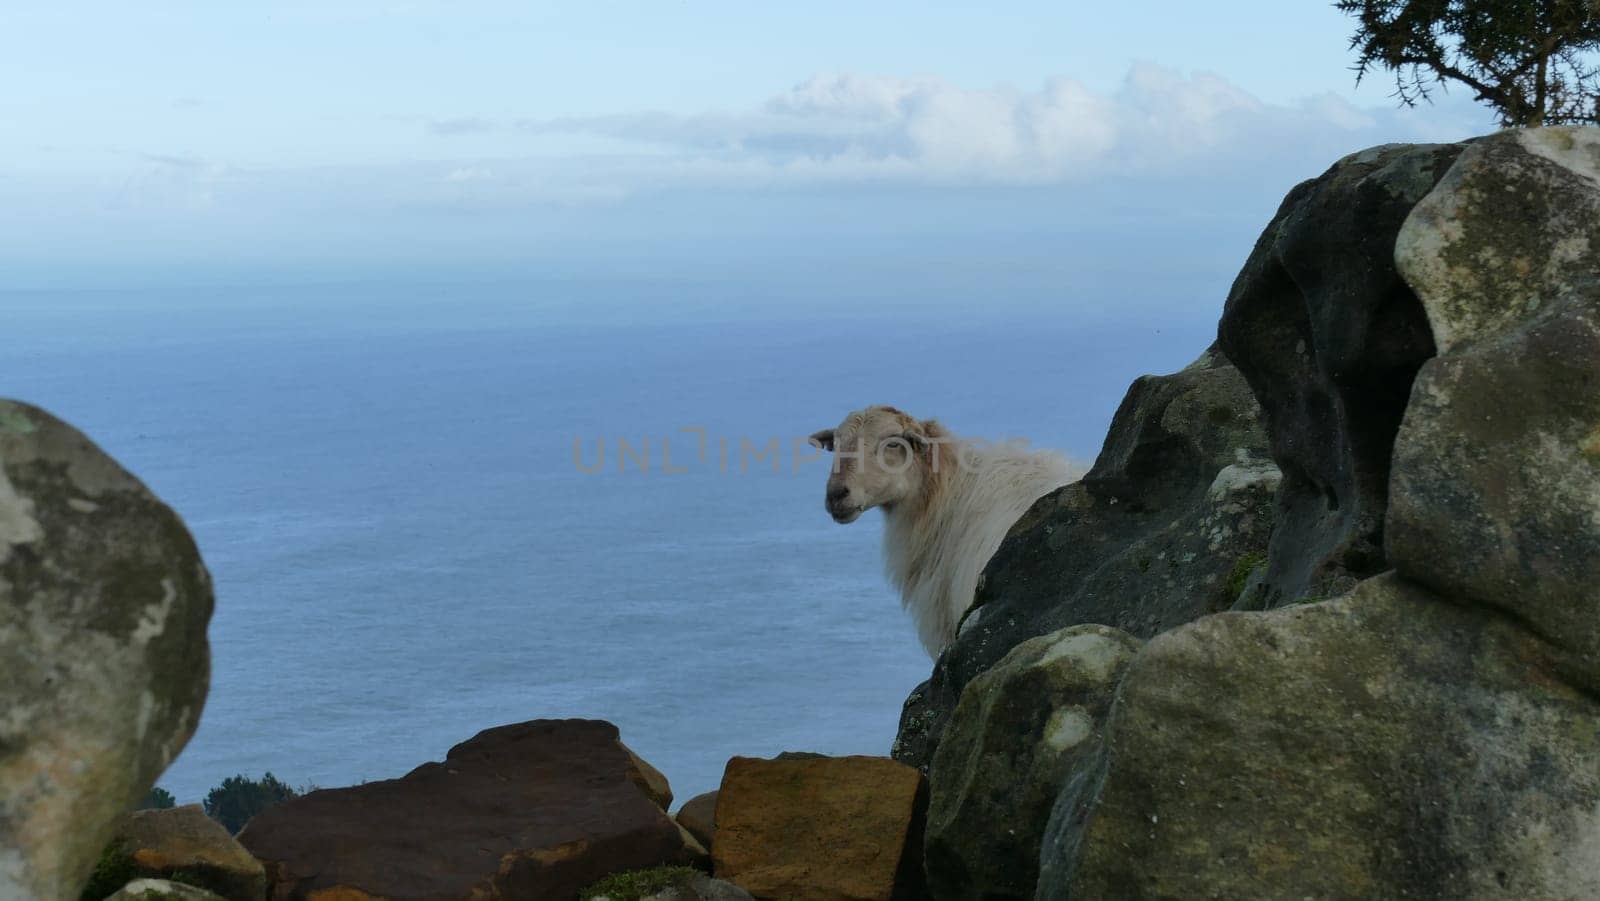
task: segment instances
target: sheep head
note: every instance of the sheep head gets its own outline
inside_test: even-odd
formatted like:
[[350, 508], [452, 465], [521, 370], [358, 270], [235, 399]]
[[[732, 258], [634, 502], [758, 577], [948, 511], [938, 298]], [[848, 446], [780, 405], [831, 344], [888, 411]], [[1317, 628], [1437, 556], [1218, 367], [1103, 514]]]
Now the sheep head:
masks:
[[873, 406], [849, 414], [838, 427], [815, 432], [809, 439], [814, 446], [835, 453], [825, 493], [825, 508], [838, 524], [854, 522], [865, 511], [879, 506], [891, 511], [897, 505], [920, 498], [937, 468], [933, 456], [944, 433], [935, 421], [921, 421], [890, 406]]

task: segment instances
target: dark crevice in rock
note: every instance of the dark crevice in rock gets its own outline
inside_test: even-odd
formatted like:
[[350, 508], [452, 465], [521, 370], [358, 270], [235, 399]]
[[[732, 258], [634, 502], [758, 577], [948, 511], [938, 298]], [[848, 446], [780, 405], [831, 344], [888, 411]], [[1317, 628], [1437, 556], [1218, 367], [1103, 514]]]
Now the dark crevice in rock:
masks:
[[1294, 188], [1264, 232], [1231, 289], [1219, 328], [1219, 344], [1250, 384], [1265, 413], [1273, 457], [1283, 472], [1267, 570], [1260, 588], [1266, 608], [1339, 592], [1387, 568], [1383, 539], [1392, 449], [1417, 371], [1436, 351], [1423, 306], [1394, 268], [1395, 237], [1412, 207], [1431, 190], [1460, 153], [1460, 146], [1393, 145], [1344, 159], [1322, 176]]

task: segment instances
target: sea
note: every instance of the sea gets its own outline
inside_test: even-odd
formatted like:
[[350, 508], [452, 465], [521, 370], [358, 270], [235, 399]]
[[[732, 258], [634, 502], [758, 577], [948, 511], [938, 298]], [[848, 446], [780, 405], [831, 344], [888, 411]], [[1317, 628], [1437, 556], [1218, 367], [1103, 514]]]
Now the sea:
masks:
[[158, 784], [188, 804], [229, 776], [271, 773], [293, 786], [329, 788], [400, 776], [488, 727], [538, 718], [597, 717], [618, 725], [624, 742], [668, 776], [679, 800], [717, 787], [727, 758], [792, 751], [886, 755], [906, 696], [932, 668], [882, 571], [879, 516], [839, 527], [821, 507], [828, 465], [802, 439], [866, 404], [891, 403], [969, 436], [1027, 441], [1091, 462], [1131, 380], [1184, 367], [1213, 340], [1222, 286], [1148, 282], [1136, 296], [1107, 283], [1002, 291], [986, 284], [842, 279], [832, 286], [796, 279], [588, 277], [262, 279], [0, 292], [0, 394], [38, 404], [81, 429], [183, 516], [215, 581], [210, 692], [198, 731]]

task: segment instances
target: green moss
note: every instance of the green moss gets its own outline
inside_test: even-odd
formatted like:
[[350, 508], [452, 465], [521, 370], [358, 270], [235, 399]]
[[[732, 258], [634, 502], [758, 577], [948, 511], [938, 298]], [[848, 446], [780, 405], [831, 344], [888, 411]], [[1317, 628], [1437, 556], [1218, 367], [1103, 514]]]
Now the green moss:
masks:
[[104, 849], [91, 874], [89, 881], [80, 896], [80, 901], [101, 901], [117, 891], [140, 875], [131, 853], [121, 842], [114, 841]]
[[604, 896], [612, 901], [635, 901], [674, 887], [686, 886], [701, 872], [691, 867], [683, 866], [663, 866], [650, 869], [618, 873], [608, 876], [580, 892], [580, 901], [587, 901]]
[[[155, 877], [150, 873], [140, 871], [129, 848], [120, 840], [114, 840], [103, 851], [78, 901], [102, 901], [136, 879], [144, 878], [158, 878], [199, 888], [207, 888], [203, 874], [180, 870]], [[169, 893], [159, 895], [148, 894], [143, 897], [156, 901], [165, 898], [179, 898]]]
[[1237, 599], [1244, 589], [1254, 571], [1266, 561], [1266, 555], [1252, 551], [1238, 558], [1229, 574], [1227, 581], [1227, 593], [1230, 599]]

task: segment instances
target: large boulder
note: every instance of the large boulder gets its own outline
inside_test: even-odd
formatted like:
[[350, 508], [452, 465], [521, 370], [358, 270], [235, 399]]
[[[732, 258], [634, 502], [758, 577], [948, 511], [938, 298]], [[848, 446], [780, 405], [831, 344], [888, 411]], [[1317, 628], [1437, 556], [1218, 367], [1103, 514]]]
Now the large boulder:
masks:
[[1024, 642], [966, 687], [936, 754], [930, 774], [930, 802], [925, 844], [925, 869], [935, 899], [1025, 899], [1034, 896], [1042, 836], [1064, 778], [1100, 752], [1102, 727], [1120, 677], [1141, 643], [1125, 633], [1103, 626], [1082, 624]]
[[212, 584], [193, 541], [178, 516], [82, 434], [36, 407], [0, 399], [0, 710], [0, 885], [0, 898], [75, 898], [122, 816], [144, 795], [193, 734], [209, 685], [209, 657], [206, 632], [213, 605]]
[[1461, 145], [1394, 145], [1370, 149], [1341, 159], [1323, 175], [1293, 188], [1265, 229], [1229, 292], [1219, 329], [1220, 345], [1249, 383], [1265, 412], [1273, 458], [1284, 473], [1277, 495], [1268, 567], [1239, 607], [1263, 610], [1301, 599], [1331, 597], [1387, 567], [1383, 533], [1393, 444], [1416, 372], [1435, 350], [1426, 312], [1395, 268], [1395, 237], [1403, 221], [1461, 153]]
[[1209, 351], [1182, 372], [1136, 380], [1116, 413], [1097, 463], [1083, 479], [1042, 498], [1016, 525], [989, 563], [957, 640], [941, 655], [929, 680], [907, 698], [892, 753], [897, 760], [926, 769], [965, 686], [1022, 642], [1079, 623], [1102, 623], [1143, 639], [1237, 602], [1255, 568], [1263, 562], [1272, 525], [1272, 499], [1280, 474], [1269, 458], [1259, 409], [1243, 377], [1217, 353]]
[[1469, 146], [1433, 194], [1417, 207], [1398, 236], [1397, 256], [1408, 282], [1415, 288], [1437, 337], [1439, 356], [1421, 369], [1397, 442], [1388, 535], [1390, 561], [1404, 576], [1450, 595], [1499, 608], [1560, 648], [1562, 675], [1600, 693], [1600, 128], [1553, 128], [1503, 133]]
[[187, 805], [166, 809], [139, 810], [128, 815], [117, 827], [114, 840], [143, 877], [168, 878], [181, 874], [185, 882], [211, 890], [229, 901], [261, 901], [266, 895], [266, 876], [262, 864], [239, 844], [225, 828], [207, 815], [199, 805]]
[[346, 788], [315, 791], [257, 814], [239, 835], [239, 841], [266, 865], [273, 899], [301, 898], [322, 891], [344, 899], [567, 899], [607, 874], [671, 864], [703, 863], [703, 853], [655, 802], [646, 778], [610, 723], [588, 720], [539, 720], [489, 729], [451, 749], [444, 761], [424, 764], [403, 777]]
[[927, 782], [919, 771], [883, 757], [791, 757], [771, 760], [735, 757], [727, 763], [715, 814], [717, 829], [713, 850], [714, 874], [760, 897], [807, 901], [909, 901], [924, 895], [921, 855], [927, 800]]
[[1258, 614], [1234, 613], [1208, 618], [1152, 640], [1129, 667], [1111, 725], [1109, 763], [1062, 795], [1050, 833], [1038, 898], [1427, 899], [1515, 898], [1535, 901], [1600, 897], [1600, 768], [1595, 764], [1600, 705], [1559, 678], [1550, 646], [1507, 617], [1450, 601], [1391, 574], [1367, 580], [1345, 598]]
[[[1600, 133], [1591, 128], [1508, 131], [1454, 148], [1380, 148], [1342, 161], [1391, 186], [1436, 181], [1399, 224], [1388, 216], [1347, 224], [1391, 245], [1404, 291], [1385, 280], [1352, 295], [1346, 320], [1338, 307], [1323, 310], [1332, 333], [1354, 333], [1423, 315], [1438, 356], [1387, 371], [1407, 389], [1390, 447], [1353, 451], [1378, 434], [1369, 409], [1330, 416], [1322, 400], [1286, 405], [1271, 424], [1279, 461], [1314, 485], [1304, 444], [1313, 436], [1351, 461], [1389, 459], [1387, 491], [1378, 491], [1362, 463], [1325, 498], [1322, 523], [1290, 497], [1279, 508], [1306, 543], [1274, 541], [1266, 581], [1273, 600], [1358, 577], [1371, 554], [1339, 551], [1380, 540], [1388, 572], [1362, 580], [1338, 599], [1263, 612], [1214, 616], [1155, 638], [1133, 659], [1107, 726], [1106, 752], [1070, 773], [1046, 834], [1039, 897], [1562, 899], [1600, 897], [1600, 607], [1594, 603], [1600, 557]], [[1318, 397], [1322, 368], [1309, 366], [1274, 390], [1304, 398]], [[1393, 357], [1354, 355], [1333, 372], [1344, 386], [1379, 377], [1359, 369]], [[1299, 189], [1297, 204], [1358, 204], [1361, 194]], [[1361, 281], [1366, 262], [1332, 259], [1321, 281]], [[1388, 319], [1368, 315], [1386, 304], [1396, 307]]]

